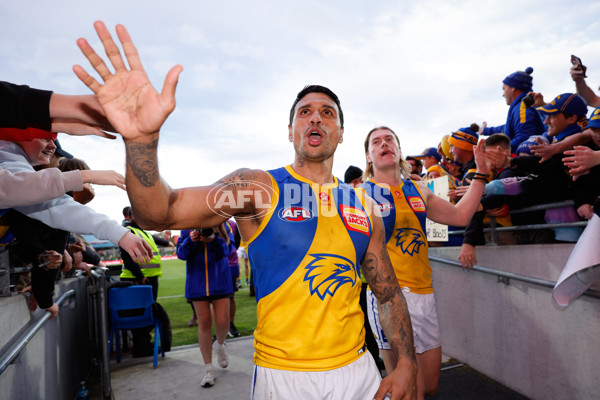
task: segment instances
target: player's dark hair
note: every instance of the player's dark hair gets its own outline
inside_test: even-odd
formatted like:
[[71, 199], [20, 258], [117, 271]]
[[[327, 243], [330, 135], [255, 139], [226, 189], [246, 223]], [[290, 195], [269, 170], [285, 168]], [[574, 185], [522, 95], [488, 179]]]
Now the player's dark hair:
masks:
[[327, 88], [323, 86], [317, 85], [307, 85], [298, 93], [296, 98], [291, 108], [290, 113], [289, 123], [291, 126], [295, 112], [295, 108], [297, 104], [302, 98], [311, 93], [321, 93], [326, 95], [332, 99], [338, 107], [339, 112], [340, 124], [343, 129], [344, 121], [343, 112], [341, 106], [340, 101], [338, 97], [334, 92]]

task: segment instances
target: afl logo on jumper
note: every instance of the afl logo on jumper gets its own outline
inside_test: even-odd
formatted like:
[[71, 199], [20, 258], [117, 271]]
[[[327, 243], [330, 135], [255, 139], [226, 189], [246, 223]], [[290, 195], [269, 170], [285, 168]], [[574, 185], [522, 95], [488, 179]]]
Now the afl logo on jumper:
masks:
[[426, 211], [425, 203], [423, 202], [422, 198], [418, 197], [408, 197], [409, 204], [413, 211], [418, 212], [422, 212]]
[[379, 208], [382, 213], [389, 211], [393, 208], [392, 204], [387, 202], [385, 203], [383, 203], [379, 204]]
[[340, 209], [343, 219], [345, 225], [348, 230], [357, 232], [362, 233], [368, 236], [370, 235], [370, 226], [368, 218], [364, 211], [356, 208], [343, 205], [340, 205]]
[[279, 218], [282, 220], [292, 222], [302, 222], [311, 220], [313, 217], [312, 212], [308, 209], [296, 206], [286, 208], [282, 209], [279, 213]]

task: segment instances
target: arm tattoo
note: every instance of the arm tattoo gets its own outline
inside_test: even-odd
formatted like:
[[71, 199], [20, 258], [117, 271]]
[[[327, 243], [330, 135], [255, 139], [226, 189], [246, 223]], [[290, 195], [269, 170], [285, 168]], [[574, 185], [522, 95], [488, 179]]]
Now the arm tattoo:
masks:
[[362, 270], [368, 282], [371, 289], [378, 299], [380, 318], [382, 325], [394, 352], [397, 358], [401, 355], [407, 356], [410, 360], [415, 360], [411, 322], [404, 296], [397, 282], [391, 263], [384, 247], [379, 257], [374, 253], [366, 253], [362, 263]]
[[399, 286], [390, 301], [384, 304], [380, 303], [379, 308], [381, 322], [385, 332], [392, 332], [392, 334], [388, 339], [392, 345], [392, 349], [397, 359], [402, 355], [407, 356], [409, 359], [416, 360], [414, 349], [412, 329], [412, 325], [404, 296], [403, 295]]
[[127, 155], [127, 162], [132, 172], [143, 186], [148, 187], [153, 187], [160, 178], [157, 162], [157, 152], [158, 139], [150, 143], [130, 143], [126, 145]]
[[385, 257], [386, 248], [384, 248], [382, 252], [382, 256], [381, 258], [383, 261], [382, 265], [389, 264], [389, 268], [380, 266], [378, 258], [374, 253], [366, 253], [363, 260], [362, 267], [363, 272], [371, 288], [376, 295], [380, 304], [388, 302], [394, 295], [393, 287], [389, 286], [397, 279], [394, 275], [389, 273], [391, 266], [389, 262], [389, 257]]

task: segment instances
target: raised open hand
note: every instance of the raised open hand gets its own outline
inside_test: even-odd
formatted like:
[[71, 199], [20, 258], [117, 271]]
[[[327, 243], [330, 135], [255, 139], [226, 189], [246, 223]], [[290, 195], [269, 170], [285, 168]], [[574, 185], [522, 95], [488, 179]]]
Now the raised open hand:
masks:
[[103, 80], [103, 85], [91, 76], [79, 65], [75, 65], [73, 69], [78, 78], [90, 88], [96, 95], [109, 121], [116, 130], [126, 141], [147, 138], [156, 139], [161, 126], [175, 107], [175, 91], [179, 75], [182, 70], [182, 66], [176, 64], [168, 73], [165, 79], [161, 93], [157, 92], [150, 82], [131, 38], [123, 25], [116, 25], [117, 35], [122, 45], [125, 56], [130, 69], [127, 68], [118, 48], [103, 22], [95, 21], [94, 27], [102, 43], [115, 72], [111, 72], [102, 59], [83, 38], [77, 39], [77, 44], [92, 66]]
[[488, 174], [491, 170], [493, 168], [494, 164], [498, 162], [498, 156], [497, 152], [492, 152], [486, 155], [485, 143], [485, 139], [480, 139], [477, 145], [473, 147], [473, 153], [477, 168], [477, 171], [484, 174]]
[[600, 151], [594, 151], [590, 148], [586, 146], [574, 146], [573, 149], [565, 151], [564, 154], [568, 157], [564, 157], [562, 160], [565, 166], [569, 168], [569, 173], [575, 181], [579, 176], [589, 173], [591, 168], [600, 164]]
[[557, 147], [548, 143], [543, 141], [539, 136], [536, 140], [538, 144], [531, 146], [532, 154], [541, 158], [539, 162], [542, 163], [548, 160], [557, 153]]

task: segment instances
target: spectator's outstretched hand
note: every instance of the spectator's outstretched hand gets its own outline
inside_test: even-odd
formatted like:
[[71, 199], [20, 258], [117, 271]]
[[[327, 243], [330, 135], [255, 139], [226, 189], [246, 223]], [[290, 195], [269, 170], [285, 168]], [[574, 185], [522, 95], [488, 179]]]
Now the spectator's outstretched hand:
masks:
[[487, 122], [485, 121], [483, 121], [480, 127], [480, 128], [477, 133], [478, 133], [479, 136], [482, 136], [484, 131], [487, 126]]
[[35, 311], [38, 307], [38, 303], [33, 294], [32, 286], [28, 285], [18, 292], [21, 294], [29, 293], [28, 307], [31, 311]]
[[485, 152], [486, 157], [488, 161], [489, 165], [495, 169], [498, 169], [506, 165], [508, 157], [510, 159], [510, 151], [504, 150], [499, 146], [494, 147], [486, 147]]
[[[35, 311], [38, 307], [38, 303], [33, 294], [32, 286], [30, 285], [22, 289], [19, 293], [23, 294], [28, 293], [30, 293], [28, 306], [31, 311]], [[50, 311], [51, 315], [49, 319], [53, 319], [54, 318], [58, 315], [59, 311], [59, 306], [55, 303], [54, 303], [48, 308], [46, 308], [46, 311]]]
[[94, 25], [96, 31], [103, 44], [107, 55], [115, 71], [111, 72], [104, 62], [95, 52], [86, 40], [82, 38], [77, 40], [77, 44], [90, 63], [103, 80], [103, 84], [98, 82], [79, 65], [74, 66], [73, 70], [80, 80], [86, 84], [96, 95], [109, 121], [117, 132], [121, 134], [125, 140], [134, 140], [144, 138], [155, 140], [159, 131], [161, 126], [175, 107], [175, 91], [179, 74], [183, 70], [179, 64], [175, 66], [167, 73], [161, 93], [157, 92], [151, 84], [142, 64], [136, 49], [127, 31], [123, 25], [117, 25], [116, 30], [130, 69], [128, 70], [118, 48], [103, 22], [97, 20]]
[[85, 272], [87, 276], [89, 276], [91, 272], [91, 267], [88, 266], [87, 263], [82, 261], [74, 265], [74, 268], [77, 270], [81, 270]]
[[71, 254], [73, 254], [77, 252], [84, 252], [86, 249], [85, 243], [82, 239], [78, 238], [78, 239], [75, 243], [71, 243], [67, 245], [67, 251]]
[[48, 269], [56, 269], [60, 267], [63, 262], [63, 255], [53, 250], [49, 250], [42, 253], [38, 258], [40, 267], [44, 267]]
[[52, 306], [49, 307], [45, 309], [46, 311], [50, 312], [51, 315], [49, 319], [53, 319], [54, 318], [58, 315], [59, 311], [59, 306], [55, 303], [53, 303]]
[[66, 249], [64, 252], [62, 268], [61, 269], [62, 272], [67, 272], [71, 270], [73, 266], [73, 259], [69, 252]]
[[454, 200], [458, 200], [464, 196], [467, 192], [469, 190], [469, 186], [459, 186], [454, 189], [450, 189], [448, 192], [448, 196]]
[[101, 185], [110, 185], [118, 187], [124, 190], [126, 189], [125, 184], [125, 180], [124, 176], [114, 171], [110, 170], [82, 170], [81, 172], [82, 178], [84, 183], [89, 183]]
[[489, 174], [492, 168], [496, 162], [498, 162], [497, 158], [498, 156], [496, 152], [486, 154], [485, 144], [485, 140], [481, 139], [476, 146], [473, 146], [473, 153], [477, 168], [477, 171], [483, 174]]
[[594, 214], [594, 210], [591, 204], [584, 204], [577, 208], [577, 214], [581, 217], [587, 220], [591, 219], [592, 218]]
[[557, 148], [554, 146], [541, 140], [540, 138], [537, 138], [538, 145], [532, 145], [531, 148], [532, 154], [541, 158], [539, 163], [542, 163], [548, 160], [557, 153]]
[[578, 68], [576, 67], [578, 66], [572, 65], [570, 69], [570, 74], [574, 82], [575, 81], [584, 80], [586, 71], [582, 68]]
[[594, 151], [590, 148], [585, 146], [575, 146], [572, 150], [568, 150], [563, 153], [567, 156], [562, 159], [565, 166], [569, 168], [569, 173], [575, 181], [579, 176], [589, 173], [590, 168], [600, 164], [600, 151]]
[[461, 262], [463, 268], [471, 269], [477, 262], [475, 248], [473, 245], [466, 243], [462, 243], [460, 253], [458, 258]]
[[130, 232], [127, 232], [119, 241], [118, 245], [126, 251], [131, 257], [134, 262], [141, 263], [146, 263], [150, 261], [153, 257], [153, 250], [147, 242], [141, 238]]
[[52, 119], [51, 129], [53, 132], [57, 132], [66, 133], [73, 136], [80, 136], [93, 135], [102, 137], [110, 139], [116, 139], [115, 135], [108, 133], [95, 126], [91, 125], [78, 121], [74, 120], [58, 119]]

